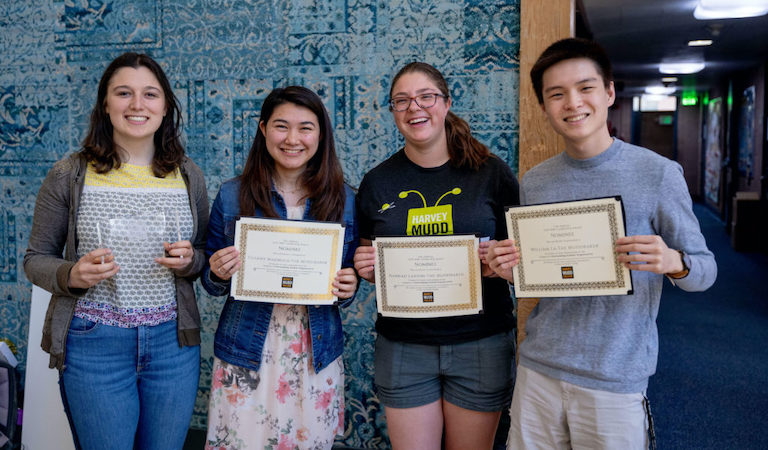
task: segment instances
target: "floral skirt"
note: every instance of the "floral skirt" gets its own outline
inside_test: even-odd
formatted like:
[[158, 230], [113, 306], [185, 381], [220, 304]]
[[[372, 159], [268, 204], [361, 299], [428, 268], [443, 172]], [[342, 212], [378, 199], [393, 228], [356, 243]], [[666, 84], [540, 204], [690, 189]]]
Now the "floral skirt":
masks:
[[331, 449], [335, 436], [344, 432], [344, 378], [342, 357], [338, 358], [318, 373], [313, 369], [310, 333], [306, 306], [275, 304], [265, 342], [260, 371], [252, 371], [214, 358], [213, 377], [209, 404], [206, 449], [268, 449], [272, 450], [305, 449]]

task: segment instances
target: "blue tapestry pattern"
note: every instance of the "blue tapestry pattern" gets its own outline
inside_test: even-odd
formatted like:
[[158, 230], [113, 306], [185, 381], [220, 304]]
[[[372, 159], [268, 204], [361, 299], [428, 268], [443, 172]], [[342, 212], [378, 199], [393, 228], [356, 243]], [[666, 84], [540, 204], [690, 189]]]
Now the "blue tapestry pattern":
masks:
[[[18, 345], [22, 371], [24, 366], [31, 288], [20, 267], [31, 226], [35, 196], [46, 173], [55, 161], [78, 148], [86, 130], [99, 77], [110, 60], [127, 50], [149, 53], [162, 64], [182, 105], [187, 151], [205, 172], [211, 201], [222, 182], [240, 172], [255, 132], [262, 102], [272, 88], [289, 84], [303, 84], [319, 93], [330, 113], [347, 182], [357, 187], [364, 173], [403, 145], [386, 106], [390, 79], [401, 66], [416, 59], [434, 64], [446, 75], [453, 98], [453, 110], [469, 122], [476, 136], [516, 170], [517, 165], [518, 127], [519, 0], [242, 0], [97, 0], [21, 2], [1, 0], [0, 29], [0, 176], [0, 262], [0, 331]], [[383, 411], [372, 389], [375, 306], [375, 290], [364, 281], [355, 303], [344, 312], [346, 387], [346, 432], [338, 443], [353, 447], [388, 448]], [[203, 323], [202, 372], [193, 426], [204, 429], [212, 359], [212, 341], [223, 299], [210, 297], [197, 285]]]

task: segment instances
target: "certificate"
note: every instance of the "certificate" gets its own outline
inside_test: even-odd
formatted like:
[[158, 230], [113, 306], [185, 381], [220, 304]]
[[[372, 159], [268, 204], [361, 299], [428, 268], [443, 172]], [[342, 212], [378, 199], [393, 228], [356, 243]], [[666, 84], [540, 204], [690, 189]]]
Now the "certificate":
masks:
[[385, 317], [414, 318], [427, 318], [478, 314], [482, 309], [481, 267], [478, 252], [478, 238], [472, 235], [452, 235], [448, 236], [434, 236], [387, 238], [382, 237], [374, 239], [376, 292], [378, 312]]
[[508, 233], [520, 250], [520, 260], [513, 270], [516, 297], [563, 297], [609, 295], [627, 295], [632, 293], [632, 279], [629, 269], [619, 262], [615, 248], [616, 240], [626, 235], [623, 214], [623, 208], [620, 196], [577, 201], [516, 207], [508, 207], [506, 214]]
[[239, 218], [235, 226], [235, 245], [239, 251], [241, 266], [231, 279], [232, 296], [237, 300], [316, 305], [332, 305], [337, 299], [332, 292], [335, 276], [341, 265], [344, 241], [344, 229], [340, 224], [334, 223], [295, 221], [257, 218]]

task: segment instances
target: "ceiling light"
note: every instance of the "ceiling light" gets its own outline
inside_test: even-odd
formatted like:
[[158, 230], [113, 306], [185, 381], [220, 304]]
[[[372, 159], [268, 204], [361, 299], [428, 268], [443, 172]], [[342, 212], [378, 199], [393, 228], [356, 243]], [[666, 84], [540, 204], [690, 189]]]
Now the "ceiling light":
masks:
[[677, 77], [663, 77], [661, 80], [662, 82], [667, 83], [673, 83], [679, 80], [678, 79]]
[[699, 72], [705, 68], [705, 62], [675, 62], [673, 63], [661, 63], [659, 67], [659, 72], [666, 74], [690, 74]]
[[648, 86], [644, 89], [646, 93], [652, 95], [669, 95], [675, 92], [675, 87], [655, 86]]
[[768, 14], [768, 1], [764, 0], [700, 0], [694, 11], [694, 17], [699, 20], [723, 19], [736, 18], [756, 17]]
[[688, 46], [693, 46], [691, 47], [698, 46], [708, 46], [712, 45], [713, 41], [711, 40], [706, 39], [703, 39], [699, 40], [692, 40], [688, 42]]

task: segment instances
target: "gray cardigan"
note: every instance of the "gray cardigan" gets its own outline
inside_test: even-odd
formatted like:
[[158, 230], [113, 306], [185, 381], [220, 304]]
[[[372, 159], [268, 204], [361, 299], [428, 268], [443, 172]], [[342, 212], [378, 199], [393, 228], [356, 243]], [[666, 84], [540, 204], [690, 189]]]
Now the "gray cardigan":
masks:
[[[55, 163], [47, 175], [37, 196], [32, 229], [24, 259], [24, 268], [27, 278], [33, 283], [52, 293], [44, 322], [41, 348], [50, 354], [49, 367], [64, 370], [67, 334], [77, 301], [88, 289], [68, 288], [69, 272], [77, 261], [77, 215], [86, 172], [87, 163], [81, 153], [75, 153]], [[193, 220], [193, 231], [191, 239], [194, 249], [193, 263], [182, 270], [174, 271], [176, 288], [178, 335], [179, 346], [200, 345], [200, 319], [195, 297], [193, 283], [205, 265], [205, 238], [209, 214], [209, 206], [203, 173], [195, 163], [185, 156], [179, 168], [187, 186]]]

